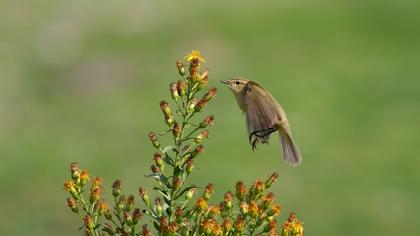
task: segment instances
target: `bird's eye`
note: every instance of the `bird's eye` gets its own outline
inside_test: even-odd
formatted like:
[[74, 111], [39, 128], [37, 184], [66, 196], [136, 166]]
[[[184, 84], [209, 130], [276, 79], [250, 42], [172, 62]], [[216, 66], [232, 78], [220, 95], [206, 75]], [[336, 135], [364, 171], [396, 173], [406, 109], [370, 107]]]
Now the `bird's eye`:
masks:
[[235, 82], [237, 86], [238, 85], [241, 83], [238, 81]]

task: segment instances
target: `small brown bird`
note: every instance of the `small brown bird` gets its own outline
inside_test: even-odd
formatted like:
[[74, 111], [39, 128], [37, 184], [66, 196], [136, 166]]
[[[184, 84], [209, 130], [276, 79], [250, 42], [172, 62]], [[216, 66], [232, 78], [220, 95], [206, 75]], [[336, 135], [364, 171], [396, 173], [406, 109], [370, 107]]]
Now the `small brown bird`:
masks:
[[249, 137], [249, 141], [254, 151], [258, 142], [264, 143], [268, 144], [270, 134], [274, 132], [279, 131], [283, 152], [284, 161], [290, 165], [296, 166], [302, 163], [302, 158], [297, 146], [294, 142], [286, 115], [283, 109], [271, 94], [256, 82], [240, 78], [229, 79], [220, 82], [227, 85], [233, 93], [241, 110], [246, 113], [246, 120]]

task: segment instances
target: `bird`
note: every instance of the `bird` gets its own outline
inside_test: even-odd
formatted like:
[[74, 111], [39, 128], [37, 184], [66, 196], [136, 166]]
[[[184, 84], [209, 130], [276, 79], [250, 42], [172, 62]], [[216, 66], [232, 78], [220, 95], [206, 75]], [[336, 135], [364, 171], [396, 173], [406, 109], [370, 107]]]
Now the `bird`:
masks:
[[220, 81], [222, 83], [228, 86], [235, 97], [239, 107], [245, 114], [248, 133], [248, 139], [253, 151], [255, 151], [257, 143], [268, 144], [269, 139], [271, 134], [278, 131], [282, 146], [284, 161], [291, 166], [299, 166], [302, 162], [302, 158], [299, 150], [293, 139], [288, 120], [285, 111], [272, 95], [259, 84], [256, 82], [239, 77], [236, 77], [232, 79]]

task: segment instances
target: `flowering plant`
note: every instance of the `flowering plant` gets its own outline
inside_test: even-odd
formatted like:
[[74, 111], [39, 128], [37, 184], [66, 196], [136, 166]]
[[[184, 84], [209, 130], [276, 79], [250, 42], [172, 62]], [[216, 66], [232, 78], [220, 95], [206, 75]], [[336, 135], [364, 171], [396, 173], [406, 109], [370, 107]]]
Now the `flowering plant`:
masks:
[[[167, 128], [161, 135], [172, 135], [173, 144], [166, 146], [162, 145], [154, 132], [149, 132], [149, 139], [156, 152], [153, 156], [154, 162], [151, 166], [151, 173], [146, 176], [153, 179], [156, 183], [153, 189], [160, 196], [152, 201], [149, 197], [147, 190], [142, 187], [139, 188], [139, 195], [144, 205], [143, 210], [136, 206], [134, 195], [122, 195], [121, 180], [117, 180], [112, 184], [113, 208], [102, 198], [102, 188], [103, 180], [99, 177], [94, 177], [91, 181], [87, 170], [80, 170], [77, 163], [72, 163], [70, 167], [71, 179], [64, 182], [64, 189], [69, 192], [70, 196], [67, 200], [69, 208], [83, 220], [82, 230], [88, 235], [141, 235], [146, 236], [154, 234], [159, 235], [212, 235], [216, 236], [229, 235], [270, 235], [299, 236], [303, 235], [303, 226], [293, 213], [283, 225], [282, 229], [278, 231], [276, 218], [280, 215], [281, 209], [280, 205], [275, 203], [275, 197], [273, 193], [267, 191], [278, 177], [277, 173], [271, 174], [265, 181], [256, 180], [248, 189], [242, 181], [236, 182], [235, 191], [225, 193], [223, 200], [219, 203], [215, 204], [210, 203], [214, 192], [214, 186], [210, 183], [205, 187], [200, 195], [195, 197], [198, 187], [190, 183], [189, 177], [194, 168], [194, 164], [204, 150], [203, 142], [208, 138], [209, 134], [207, 128], [213, 125], [215, 116], [209, 115], [198, 122], [193, 122], [193, 116], [203, 112], [208, 104], [215, 98], [217, 92], [216, 88], [206, 89], [208, 81], [209, 71], [200, 69], [201, 64], [204, 60], [199, 51], [193, 51], [185, 57], [185, 61], [177, 61], [176, 64], [181, 78], [176, 82], [170, 83], [169, 90], [176, 108], [174, 112], [167, 101], [161, 101], [160, 106]], [[188, 73], [185, 67], [184, 62], [188, 62]], [[142, 219], [143, 214], [149, 219]], [[140, 222], [145, 223], [139, 228]], [[207, 92], [200, 96], [203, 90]]]

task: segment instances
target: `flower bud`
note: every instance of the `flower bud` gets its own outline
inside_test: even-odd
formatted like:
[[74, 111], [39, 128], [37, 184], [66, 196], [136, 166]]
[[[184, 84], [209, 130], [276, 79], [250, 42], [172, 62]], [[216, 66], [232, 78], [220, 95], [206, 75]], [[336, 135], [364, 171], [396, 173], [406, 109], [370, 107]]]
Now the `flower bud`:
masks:
[[281, 206], [279, 204], [275, 204], [277, 205], [272, 206], [268, 213], [268, 216], [278, 216], [281, 212]]
[[112, 194], [114, 197], [118, 197], [120, 195], [121, 191], [121, 181], [119, 180], [115, 180], [113, 184], [112, 185]]
[[79, 163], [73, 162], [70, 165], [70, 170], [72, 179], [78, 182], [80, 176], [80, 172], [78, 164]]
[[217, 91], [217, 89], [216, 88], [212, 88], [203, 96], [203, 100], [207, 101], [207, 102], [211, 100], [216, 97]]
[[229, 190], [226, 194], [225, 192], [224, 199], [224, 204], [225, 208], [229, 210], [233, 207], [233, 202], [232, 204], [233, 199], [233, 195]]
[[249, 205], [249, 212], [251, 216], [255, 218], [256, 217], [259, 215], [259, 209], [257, 203], [255, 201], [251, 201], [251, 203]]
[[185, 96], [186, 92], [186, 86], [187, 88], [185, 81], [183, 80], [178, 80], [177, 85], [177, 90], [179, 95], [181, 96]]
[[178, 122], [175, 122], [172, 128], [172, 130], [173, 136], [177, 138], [180, 137], [181, 133], [181, 127]]
[[203, 197], [200, 197], [199, 199], [198, 197], [195, 207], [198, 212], [205, 212], [203, 211], [207, 210], [208, 207], [207, 202]]
[[268, 224], [265, 226], [264, 231], [265, 232], [269, 232], [269, 235], [278, 235], [277, 232], [277, 222], [274, 220], [270, 220]]
[[110, 210], [108, 204], [103, 200], [100, 201], [94, 206], [97, 207], [99, 215], [104, 215], [106, 218], [107, 214], [110, 214]]
[[279, 175], [277, 172], [272, 173], [270, 176], [269, 176], [265, 182], [265, 188], [267, 188], [271, 187], [271, 186], [277, 179]]
[[232, 223], [229, 218], [224, 218], [222, 226], [224, 231], [227, 232], [231, 231], [232, 229]]
[[274, 202], [275, 196], [271, 191], [270, 193], [267, 193], [269, 194], [263, 196], [262, 198], [261, 205], [264, 209], [266, 209]]
[[87, 170], [82, 170], [80, 174], [80, 182], [81, 186], [84, 186], [89, 180], [89, 175]]
[[194, 111], [195, 106], [197, 105], [198, 101], [196, 98], [192, 98], [189, 102], [187, 108], [188, 111], [190, 112]]
[[240, 216], [239, 216], [236, 221], [234, 227], [237, 232], [243, 232], [245, 228], [245, 222], [244, 218], [243, 218]]
[[249, 205], [245, 202], [241, 202], [240, 205], [240, 210], [243, 215], [247, 215], [249, 211]]
[[76, 185], [75, 184], [73, 180], [68, 180], [64, 182], [64, 189], [70, 193], [73, 197], [77, 195]]
[[86, 215], [83, 219], [85, 228], [90, 231], [92, 231], [94, 228], [94, 224], [92, 218], [88, 215]]
[[155, 133], [153, 132], [149, 132], [149, 139], [154, 147], [156, 148], [160, 148], [160, 144], [157, 140], [157, 137]]
[[149, 205], [150, 203], [149, 198], [147, 194], [147, 192], [144, 188], [140, 187], [139, 189], [139, 193], [143, 201], [146, 205]]
[[175, 213], [176, 221], [176, 222], [181, 223], [183, 220], [184, 213], [183, 212], [182, 207], [178, 206], [176, 209]]
[[125, 209], [126, 211], [130, 211], [134, 208], [135, 202], [135, 197], [133, 195], [129, 195], [128, 200], [127, 198], [127, 203]]
[[124, 209], [126, 205], [126, 197], [123, 195], [121, 195], [118, 200], [117, 203], [116, 207], [120, 210]]
[[155, 153], [154, 156], [154, 158], [153, 158], [157, 167], [161, 168], [163, 166], [164, 162], [161, 155], [159, 153]]
[[207, 86], [208, 80], [208, 75], [209, 71], [207, 68], [201, 75], [197, 86], [198, 90], [200, 90]]
[[133, 223], [133, 221], [131, 215], [126, 211], [123, 212], [124, 221], [127, 225], [131, 226]]
[[250, 188], [250, 192], [252, 189], [252, 196], [257, 198], [261, 195], [265, 188], [265, 184], [260, 180], [256, 180], [253, 185], [251, 189]]
[[236, 197], [241, 201], [243, 201], [245, 197], [246, 192], [246, 188], [244, 184], [242, 183], [244, 182], [238, 181], [236, 184]]
[[155, 201], [155, 210], [158, 216], [162, 216], [163, 210], [163, 208], [161, 204], [161, 200], [160, 198], [156, 198]]
[[169, 89], [172, 99], [174, 99], [176, 102], [179, 98], [179, 95], [177, 89], [177, 84], [175, 83], [171, 83], [169, 87]]
[[176, 63], [176, 65], [178, 69], [179, 74], [182, 76], [186, 75], [185, 74], [185, 69], [183, 63], [179, 60], [177, 60]]
[[183, 184], [183, 183], [182, 179], [176, 176], [173, 178], [173, 182], [172, 187], [174, 191], [175, 189], [175, 191], [181, 188]]
[[197, 146], [191, 153], [191, 158], [195, 158], [198, 154], [200, 154], [204, 151], [204, 147], [201, 145]]
[[76, 204], [76, 200], [74, 198], [70, 197], [71, 198], [67, 198], [67, 204], [70, 209], [74, 212], [76, 213], [78, 212], [78, 208]]
[[95, 176], [92, 182], [91, 190], [98, 188], [102, 188], [101, 187], [103, 183], [103, 181], [100, 177], [96, 176], [96, 178]]
[[171, 127], [173, 125], [174, 121], [173, 116], [172, 118], [170, 107], [169, 109], [169, 104], [165, 101], [161, 101], [160, 105], [160, 109], [161, 109], [164, 115], [165, 121], [167, 124], [167, 125]]
[[213, 194], [214, 192], [214, 187], [212, 183], [209, 183], [206, 187], [204, 193], [203, 192], [203, 197], [205, 200], [209, 200]]
[[151, 171], [155, 174], [161, 173], [160, 172], [160, 168], [154, 165], [151, 165]]
[[193, 164], [193, 160], [192, 159], [188, 159], [186, 163], [186, 172], [189, 174], [191, 174], [193, 170], [194, 166]]
[[149, 230], [148, 231], [148, 227], [147, 224], [144, 224], [142, 230], [142, 236], [151, 236], [151, 234]]
[[208, 132], [209, 134], [208, 130], [205, 130], [201, 132], [195, 137], [195, 143], [197, 144], [202, 142], [204, 138], [205, 139], [206, 138], [207, 140], [208, 136]]
[[200, 99], [197, 103], [197, 104], [194, 109], [196, 111], [194, 112], [199, 112], [203, 110], [206, 106], [207, 105], [207, 101], [203, 99]]
[[196, 188], [192, 188], [188, 190], [185, 196], [186, 201], [187, 200], [191, 200], [196, 190]]
[[205, 117], [203, 121], [200, 123], [199, 127], [201, 128], [205, 128], [209, 126], [212, 126], [214, 122], [214, 116], [212, 115]]
[[96, 202], [101, 197], [102, 191], [100, 188], [95, 188], [91, 190], [90, 195], [89, 201], [92, 203]]

